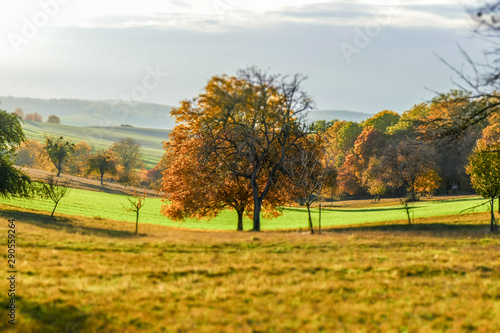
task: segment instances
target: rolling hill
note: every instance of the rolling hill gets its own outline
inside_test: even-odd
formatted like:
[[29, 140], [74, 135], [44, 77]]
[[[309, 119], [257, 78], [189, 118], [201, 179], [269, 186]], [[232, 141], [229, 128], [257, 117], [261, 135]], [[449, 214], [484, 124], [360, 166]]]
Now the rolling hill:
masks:
[[[45, 119], [52, 114], [59, 116], [62, 124], [77, 126], [87, 126], [114, 127], [122, 125], [131, 125], [137, 127], [148, 128], [171, 129], [175, 126], [175, 121], [170, 117], [171, 106], [139, 102], [107, 101], [96, 101], [72, 99], [45, 99], [27, 98], [7, 96], [8, 97], [0, 97], [0, 108], [12, 112], [16, 109], [21, 107], [25, 114], [39, 112]], [[309, 121], [325, 120], [329, 121], [335, 119], [353, 121], [362, 121], [372, 116], [372, 114], [343, 110], [314, 110], [309, 112], [308, 117]]]

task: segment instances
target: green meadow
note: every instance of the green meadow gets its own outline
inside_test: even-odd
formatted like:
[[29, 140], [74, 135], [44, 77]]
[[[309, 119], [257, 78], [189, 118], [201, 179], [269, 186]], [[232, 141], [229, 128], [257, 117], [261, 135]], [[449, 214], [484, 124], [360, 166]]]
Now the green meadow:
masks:
[[[76, 189], [71, 189], [58, 205], [55, 215], [61, 214], [120, 221], [135, 222], [135, 215], [125, 210], [123, 206], [127, 204], [127, 197], [123, 195], [113, 194]], [[387, 206], [381, 206], [374, 203], [361, 208], [335, 206], [335, 203], [322, 209], [321, 218], [322, 227], [370, 223], [403, 220], [407, 218], [405, 212], [395, 199], [394, 203]], [[217, 217], [211, 220], [189, 220], [182, 222], [175, 222], [168, 219], [161, 214], [162, 198], [147, 198], [144, 206], [140, 213], [140, 222], [145, 223], [196, 229], [215, 230], [235, 230], [237, 214], [233, 211], [224, 211]], [[478, 197], [460, 197], [460, 198], [440, 200], [436, 199], [423, 201], [416, 203], [411, 213], [414, 219], [451, 215], [457, 215], [461, 213], [484, 212], [488, 210], [488, 205], [478, 206], [485, 201]], [[262, 230], [295, 229], [307, 228], [307, 212], [305, 208], [299, 207], [288, 207], [283, 209], [282, 216], [272, 219], [262, 219]], [[51, 200], [37, 198], [33, 199], [12, 199], [0, 198], [0, 203], [22, 208], [50, 212], [54, 206]], [[315, 226], [318, 225], [319, 210], [316, 206], [312, 211]], [[244, 226], [245, 230], [250, 230], [252, 226], [251, 220], [245, 217]]]

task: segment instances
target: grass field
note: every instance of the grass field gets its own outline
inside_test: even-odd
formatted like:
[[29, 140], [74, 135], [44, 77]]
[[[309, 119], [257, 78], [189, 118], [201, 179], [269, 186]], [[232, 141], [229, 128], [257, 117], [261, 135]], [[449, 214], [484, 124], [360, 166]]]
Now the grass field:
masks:
[[[72, 189], [61, 201], [55, 213], [116, 220], [134, 222], [135, 215], [124, 210], [122, 206], [127, 203], [126, 196], [78, 189]], [[366, 207], [360, 208], [339, 203], [322, 210], [322, 227], [402, 220], [406, 219], [406, 212], [394, 201], [389, 201], [382, 205], [375, 203], [368, 203]], [[140, 214], [140, 222], [145, 223], [196, 229], [213, 230], [234, 230], [236, 226], [236, 213], [232, 211], [225, 211], [219, 216], [209, 221], [189, 220], [181, 223], [168, 220], [160, 212], [162, 202], [160, 198], [148, 198]], [[438, 216], [455, 215], [466, 209], [477, 205], [484, 200], [476, 197], [462, 197], [452, 199], [423, 201], [416, 204], [412, 214], [418, 223], [418, 219]], [[283, 216], [273, 219], [262, 219], [262, 230], [268, 230], [307, 228], [307, 214], [305, 208], [295, 207], [284, 208]], [[53, 203], [46, 199], [10, 199], [0, 198], [0, 203], [33, 210], [52, 211]], [[318, 208], [312, 208], [315, 227], [318, 223]], [[244, 222], [244, 230], [252, 229], [252, 223], [247, 217]], [[477, 212], [483, 212], [487, 210], [487, 206], [483, 206], [473, 210]]]
[[[137, 238], [132, 234], [128, 224], [107, 220], [64, 216], [54, 223], [46, 213], [0, 206], [0, 231], [2, 244], [6, 243], [7, 219], [15, 217], [17, 243], [16, 332], [333, 332], [500, 332], [500, 237], [487, 233], [487, 213], [430, 220], [433, 224], [416, 224], [410, 228], [398, 224], [336, 228], [322, 235], [313, 236], [300, 232], [280, 232], [250, 233], [182, 231], [155, 225], [143, 225]], [[0, 302], [7, 304], [7, 281], [2, 277]], [[0, 330], [8, 331], [7, 317], [3, 313]], [[7, 265], [6, 250], [0, 254]]]
[[95, 149], [108, 149], [115, 141], [130, 137], [140, 142], [142, 148], [143, 158], [148, 169], [154, 167], [159, 161], [163, 153], [162, 141], [168, 140], [169, 131], [165, 130], [130, 127], [79, 127], [66, 125], [36, 122], [32, 121], [25, 121], [23, 127], [26, 137], [43, 142], [45, 134], [63, 136], [74, 143], [84, 141]]

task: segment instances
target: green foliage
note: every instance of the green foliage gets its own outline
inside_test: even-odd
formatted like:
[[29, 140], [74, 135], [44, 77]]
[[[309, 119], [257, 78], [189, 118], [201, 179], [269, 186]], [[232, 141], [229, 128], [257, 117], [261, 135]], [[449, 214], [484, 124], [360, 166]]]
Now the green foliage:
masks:
[[486, 198], [494, 198], [500, 195], [500, 146], [499, 142], [494, 144], [486, 145], [479, 144], [469, 158], [469, 163], [467, 167], [467, 172], [471, 177], [471, 184], [478, 194]]
[[398, 113], [389, 110], [385, 110], [376, 114], [362, 123], [363, 127], [367, 127], [371, 126], [372, 127], [381, 133], [385, 133], [388, 127], [392, 126], [398, 123], [398, 122], [401, 117]]
[[310, 125], [309, 130], [311, 132], [317, 134], [322, 134], [326, 132], [332, 125], [338, 121], [339, 120], [336, 119], [328, 121], [324, 120], [320, 120], [316, 121]]
[[0, 196], [28, 196], [30, 193], [30, 181], [28, 176], [18, 169], [14, 168], [14, 153], [25, 138], [19, 119], [18, 115], [13, 113], [11, 114], [3, 110], [0, 110]]

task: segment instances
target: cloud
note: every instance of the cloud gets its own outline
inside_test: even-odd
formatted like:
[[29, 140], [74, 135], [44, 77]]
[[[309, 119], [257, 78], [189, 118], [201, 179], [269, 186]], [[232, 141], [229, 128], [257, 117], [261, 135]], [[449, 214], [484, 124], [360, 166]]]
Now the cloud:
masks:
[[394, 27], [425, 27], [454, 28], [467, 26], [467, 17], [465, 7], [454, 2], [444, 1], [439, 3], [413, 2], [402, 3], [398, 1], [383, 2], [337, 1], [306, 3], [259, 10], [244, 5], [241, 0], [238, 5], [232, 6], [224, 2], [218, 7], [217, 2], [212, 2], [212, 6], [205, 7], [205, 9], [197, 12], [189, 9], [191, 5], [187, 2], [182, 0], [176, 0], [169, 3], [184, 10], [177, 12], [146, 12], [139, 14], [108, 15], [100, 17], [95, 17], [76, 23], [77, 27], [94, 28], [120, 28], [143, 27], [155, 27], [163, 29], [188, 30], [211, 32], [230, 31], [236, 29], [245, 29], [286, 23], [349, 27], [350, 26], [362, 26], [374, 21], [382, 25], [390, 25]]

